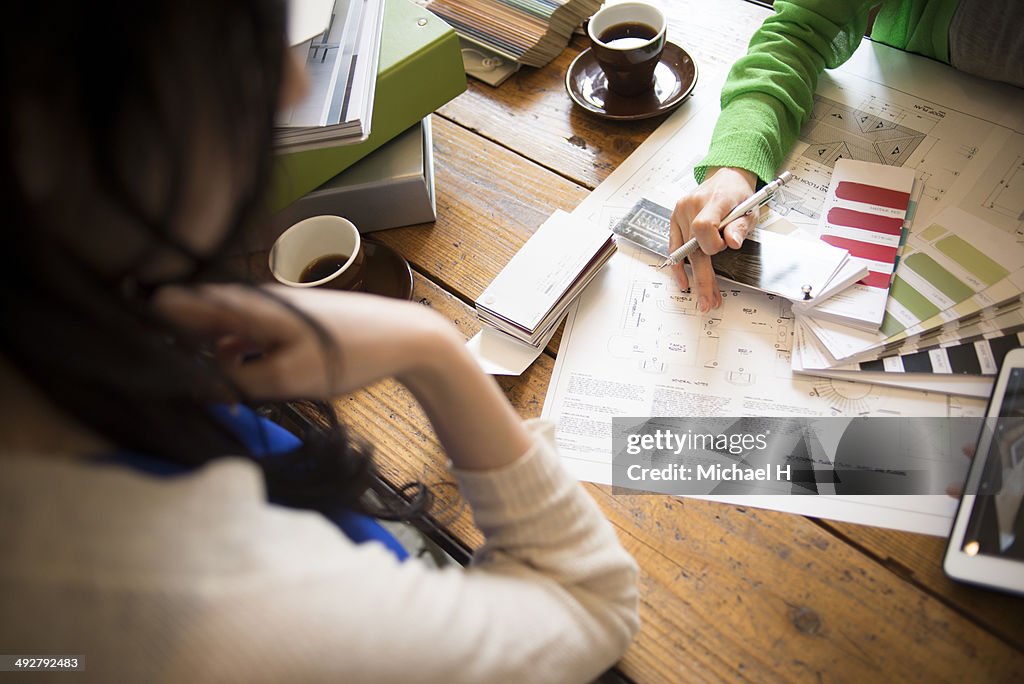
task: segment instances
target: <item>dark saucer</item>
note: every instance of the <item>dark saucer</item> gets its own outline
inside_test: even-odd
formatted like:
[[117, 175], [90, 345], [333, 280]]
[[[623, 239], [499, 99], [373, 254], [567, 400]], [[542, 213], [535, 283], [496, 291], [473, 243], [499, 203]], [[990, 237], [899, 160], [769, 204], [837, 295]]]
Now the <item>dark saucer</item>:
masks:
[[363, 284], [360, 290], [367, 293], [407, 300], [411, 300], [413, 288], [413, 276], [408, 262], [390, 247], [382, 243], [363, 238], [362, 242], [365, 258], [363, 268]]
[[674, 43], [666, 42], [660, 61], [655, 70], [655, 84], [653, 89], [647, 93], [630, 97], [619, 96], [608, 90], [606, 77], [597, 62], [592, 50], [588, 48], [579, 54], [567, 71], [565, 85], [568, 93], [575, 103], [590, 112], [607, 119], [618, 120], [633, 120], [649, 118], [666, 113], [679, 106], [692, 91], [697, 81], [697, 66], [688, 53]]

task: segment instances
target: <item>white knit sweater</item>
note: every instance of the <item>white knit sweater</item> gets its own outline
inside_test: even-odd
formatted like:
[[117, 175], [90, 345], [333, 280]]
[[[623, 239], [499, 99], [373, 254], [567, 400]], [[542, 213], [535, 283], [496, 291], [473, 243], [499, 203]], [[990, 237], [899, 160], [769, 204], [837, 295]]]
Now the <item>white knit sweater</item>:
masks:
[[49, 456], [17, 455], [0, 462], [0, 654], [83, 654], [87, 672], [67, 676], [79, 681], [573, 682], [589, 680], [619, 659], [638, 628], [635, 565], [594, 503], [559, 466], [550, 425], [532, 422], [535, 446], [516, 462], [498, 471], [454, 473], [487, 541], [470, 569], [432, 570], [415, 561], [400, 563], [378, 543], [355, 545], [319, 515], [267, 505], [258, 468], [243, 459], [222, 459], [190, 475], [163, 479], [147, 477], [123, 468]]

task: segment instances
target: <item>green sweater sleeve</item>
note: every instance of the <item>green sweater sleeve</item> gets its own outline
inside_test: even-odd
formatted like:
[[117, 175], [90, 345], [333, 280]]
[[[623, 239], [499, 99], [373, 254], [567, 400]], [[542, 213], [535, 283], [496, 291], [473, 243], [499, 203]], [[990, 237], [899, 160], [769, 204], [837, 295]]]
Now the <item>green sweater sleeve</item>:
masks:
[[961, 0], [890, 0], [883, 4], [874, 23], [871, 35], [873, 40], [901, 49], [931, 57], [945, 63], [950, 63], [949, 42], [949, 34], [950, 24]]
[[835, 68], [848, 59], [859, 45], [864, 34], [870, 9], [878, 0], [778, 0], [774, 3], [775, 13], [767, 19], [752, 37], [747, 54], [733, 65], [721, 95], [722, 112], [716, 125], [708, 155], [694, 168], [697, 181], [702, 183], [707, 167], [730, 166], [747, 169], [766, 182], [772, 179], [812, 110], [814, 93], [819, 75], [826, 68]]

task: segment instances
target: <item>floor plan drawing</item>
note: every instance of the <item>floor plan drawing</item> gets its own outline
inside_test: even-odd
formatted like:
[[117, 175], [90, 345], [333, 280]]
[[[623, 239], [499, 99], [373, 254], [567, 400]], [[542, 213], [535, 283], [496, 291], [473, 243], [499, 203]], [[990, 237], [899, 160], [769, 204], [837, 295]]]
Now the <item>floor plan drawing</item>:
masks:
[[789, 302], [783, 298], [756, 292], [735, 286], [722, 290], [723, 306], [706, 314], [699, 313], [695, 296], [681, 291], [670, 276], [657, 270], [645, 260], [646, 254], [637, 249], [638, 259], [631, 262], [632, 277], [623, 299], [619, 329], [609, 336], [608, 351], [610, 357], [632, 361], [637, 370], [655, 374], [682, 373], [698, 367], [720, 373], [719, 377], [734, 385], [752, 385], [761, 377], [789, 378], [794, 321]]
[[804, 225], [805, 230], [812, 230], [820, 218], [820, 210], [826, 196], [832, 169], [839, 159], [850, 159], [902, 167], [938, 142], [928, 136], [942, 118], [930, 107], [913, 110], [889, 103], [874, 95], [866, 96], [856, 107], [819, 94], [815, 98], [811, 117], [801, 130], [798, 143], [787, 159], [786, 166], [796, 177], [797, 182], [788, 184], [781, 189], [772, 205], [773, 210], [784, 216], [796, 213], [791, 219]]
[[846, 158], [915, 169], [917, 180], [914, 194], [923, 215], [933, 214], [972, 167], [977, 165], [979, 150], [994, 131], [989, 123], [902, 93], [861, 91], [855, 80], [841, 85], [824, 78], [815, 99], [811, 117], [801, 130], [798, 141], [784, 164], [797, 179], [781, 189], [772, 208], [808, 232], [814, 231], [820, 218], [820, 209], [826, 195], [832, 168], [837, 160]]
[[1019, 221], [1024, 220], [1024, 158], [1018, 154], [1007, 170], [999, 180], [996, 186], [986, 198], [982, 205], [985, 209], [990, 209], [1010, 218]]
[[1024, 242], [1024, 135], [1013, 134], [1008, 136], [998, 153], [990, 162], [986, 171], [978, 180], [962, 205], [964, 209], [1015, 237], [1018, 242]]
[[902, 108], [890, 105], [873, 96], [857, 108], [817, 95], [809, 122], [802, 129], [800, 139], [808, 144], [802, 155], [831, 168], [839, 158], [848, 158], [902, 167], [935, 125], [934, 115], [926, 113], [910, 113]]

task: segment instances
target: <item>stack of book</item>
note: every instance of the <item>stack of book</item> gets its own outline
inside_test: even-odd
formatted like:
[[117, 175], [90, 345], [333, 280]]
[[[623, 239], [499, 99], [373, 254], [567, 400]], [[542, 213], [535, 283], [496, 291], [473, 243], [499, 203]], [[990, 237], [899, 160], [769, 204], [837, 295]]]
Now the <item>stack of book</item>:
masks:
[[600, 8], [603, 0], [431, 0], [427, 7], [454, 27], [461, 38], [490, 52], [522, 65], [540, 67], [552, 61], [566, 46], [576, 28]]
[[[268, 202], [270, 209], [278, 213], [312, 191], [321, 187], [401, 134], [419, 125], [423, 118], [465, 90], [466, 84], [458, 38], [452, 28], [428, 11], [408, 0], [336, 0], [329, 30], [298, 49], [305, 50], [310, 71], [323, 66], [325, 89], [310, 97], [320, 105], [317, 116], [342, 116], [338, 123], [280, 130], [273, 184]], [[296, 108], [278, 122], [304, 122]]]
[[868, 266], [869, 274], [855, 286], [813, 306], [794, 305], [797, 321], [792, 358], [793, 371], [813, 375], [970, 396], [986, 397], [1004, 354], [1024, 341], [1024, 247], [1015, 237], [956, 207], [946, 208], [925, 224], [909, 228], [914, 206], [905, 179], [900, 187], [892, 184], [897, 172], [914, 177], [912, 171], [846, 160], [837, 163], [823, 217], [822, 239], [845, 247]]
[[299, 151], [313, 148], [324, 143], [342, 144], [363, 141], [369, 135], [378, 62], [383, 15], [383, 0], [335, 0], [329, 24], [323, 34], [291, 48], [306, 66], [310, 88], [303, 100], [279, 113], [275, 144], [281, 151]]

